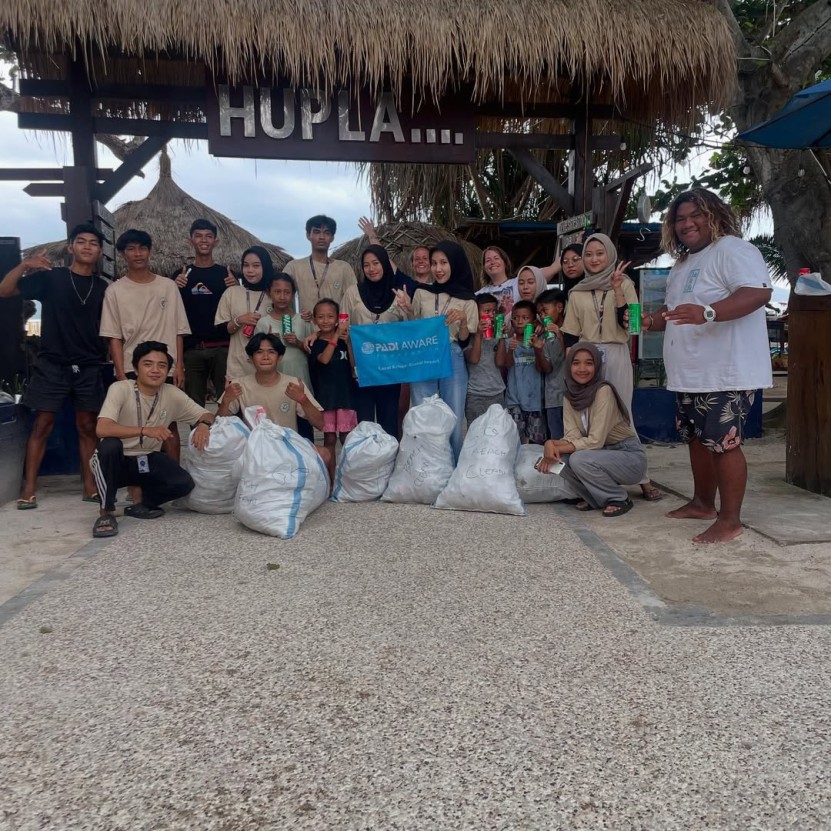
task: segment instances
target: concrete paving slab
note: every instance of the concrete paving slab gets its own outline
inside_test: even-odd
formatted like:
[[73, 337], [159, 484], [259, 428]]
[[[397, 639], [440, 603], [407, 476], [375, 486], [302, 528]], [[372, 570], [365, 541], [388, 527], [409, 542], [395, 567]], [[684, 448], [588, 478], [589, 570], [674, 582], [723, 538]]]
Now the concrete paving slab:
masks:
[[705, 628], [658, 626], [551, 506], [531, 506], [527, 519], [434, 511], [418, 506], [327, 504], [309, 518], [297, 538], [286, 543], [248, 532], [229, 517], [204, 517], [175, 511], [158, 522], [132, 523], [118, 538], [0, 626], [0, 764], [0, 825], [19, 831], [44, 828], [125, 829], [508, 829], [826, 829], [831, 819], [831, 790], [827, 749], [831, 692], [826, 661], [831, 629], [814, 626]]

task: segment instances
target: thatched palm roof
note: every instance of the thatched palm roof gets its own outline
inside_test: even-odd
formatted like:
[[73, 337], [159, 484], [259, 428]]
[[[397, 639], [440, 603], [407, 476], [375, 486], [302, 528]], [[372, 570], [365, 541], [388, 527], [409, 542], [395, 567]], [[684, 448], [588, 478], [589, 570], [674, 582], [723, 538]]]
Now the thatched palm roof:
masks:
[[398, 0], [257, 0], [247, 3], [224, 0], [154, 0], [109, 0], [103, 7], [84, 0], [6, 0], [0, 7], [0, 28], [8, 30], [25, 71], [47, 78], [61, 55], [85, 45], [87, 60], [95, 65], [95, 76], [110, 82], [136, 83], [136, 63], [122, 64], [116, 54], [140, 60], [142, 80], [203, 86], [202, 64], [234, 81], [281, 75], [294, 85], [320, 84], [327, 89], [346, 84], [376, 87], [388, 82], [397, 90], [406, 79], [419, 94], [436, 95], [460, 83], [472, 84], [474, 101], [569, 101], [576, 92], [618, 104], [630, 116], [683, 123], [696, 105], [726, 103], [735, 71], [735, 51], [727, 22], [712, 0], [480, 0], [402, 2]]
[[[172, 274], [193, 259], [194, 253], [187, 240], [191, 223], [198, 218], [208, 219], [217, 226], [218, 245], [214, 250], [215, 262], [229, 264], [238, 272], [243, 251], [253, 245], [261, 245], [269, 252], [277, 269], [281, 268], [292, 258], [280, 247], [263, 242], [222, 214], [190, 196], [173, 181], [168, 153], [163, 149], [159, 164], [160, 171], [158, 182], [143, 200], [126, 202], [114, 212], [116, 237], [131, 227], [147, 231], [153, 239], [153, 246], [150, 267], [155, 273]], [[64, 262], [68, 258], [65, 240], [34, 246], [27, 253], [47, 247], [47, 256], [56, 263]], [[123, 263], [119, 260], [116, 267], [123, 273]]]
[[[410, 259], [413, 249], [423, 246], [430, 247], [443, 240], [451, 240], [460, 244], [464, 249], [471, 267], [477, 287], [481, 284], [482, 266], [482, 249], [444, 229], [421, 222], [399, 222], [380, 225], [377, 230], [380, 241], [390, 256], [405, 273], [411, 273]], [[332, 258], [347, 261], [358, 276], [362, 280], [362, 273], [360, 260], [361, 254], [369, 244], [368, 236], [362, 235], [339, 246], [332, 254]]]

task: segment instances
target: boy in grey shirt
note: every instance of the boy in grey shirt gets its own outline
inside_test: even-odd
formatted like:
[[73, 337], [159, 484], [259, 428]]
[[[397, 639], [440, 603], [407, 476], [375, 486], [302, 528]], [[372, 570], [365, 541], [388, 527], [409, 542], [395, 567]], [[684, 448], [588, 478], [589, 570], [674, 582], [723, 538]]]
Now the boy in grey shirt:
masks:
[[[537, 314], [546, 331], [546, 340], [542, 351], [536, 353], [536, 367], [544, 377], [544, 403], [549, 434], [549, 438], [560, 439], [564, 435], [563, 412], [563, 398], [565, 386], [565, 346], [560, 328], [564, 320], [566, 300], [565, 292], [551, 288], [540, 294], [536, 301]], [[546, 318], [551, 319], [545, 324]]]
[[[465, 415], [468, 426], [494, 403], [504, 406], [505, 384], [501, 369], [494, 363], [498, 341], [494, 337], [484, 338], [484, 327], [480, 325], [476, 334], [471, 337], [470, 342], [464, 352], [469, 374], [465, 410]], [[480, 319], [489, 314], [492, 322], [497, 311], [498, 301], [493, 295], [486, 293], [476, 295], [476, 300]]]

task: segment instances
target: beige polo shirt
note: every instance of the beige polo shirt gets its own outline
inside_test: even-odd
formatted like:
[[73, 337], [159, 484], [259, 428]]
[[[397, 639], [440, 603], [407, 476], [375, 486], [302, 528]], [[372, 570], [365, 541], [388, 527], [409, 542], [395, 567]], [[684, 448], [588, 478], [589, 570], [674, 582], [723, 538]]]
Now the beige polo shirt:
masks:
[[[215, 324], [226, 323], [244, 314], [255, 311], [264, 316], [268, 313], [272, 305], [268, 295], [262, 291], [251, 291], [240, 285], [229, 287], [222, 295], [215, 316]], [[226, 370], [228, 377], [238, 377], [255, 372], [245, 348], [250, 338], [245, 336], [242, 327], [230, 335], [230, 343]]]
[[[297, 417], [306, 418], [302, 405], [288, 397], [286, 390], [289, 383], [297, 383], [298, 378], [280, 373], [278, 383], [272, 386], [265, 386], [258, 384], [253, 374], [234, 379], [242, 388], [242, 395], [229, 403], [229, 410], [234, 414], [239, 414], [251, 406], [263, 406], [268, 418], [276, 424], [297, 431]], [[322, 407], [306, 387], [306, 394], [311, 405], [322, 412]]]
[[282, 271], [293, 276], [297, 284], [301, 311], [312, 312], [315, 304], [321, 299], [330, 298], [340, 304], [347, 289], [358, 284], [352, 267], [344, 261], [330, 259], [328, 264], [314, 263], [315, 272], [313, 275], [309, 256], [290, 261]]
[[588, 427], [584, 426], [580, 412], [574, 409], [568, 400], [564, 400], [564, 438], [575, 446], [575, 450], [600, 449], [636, 435], [628, 420], [623, 417], [613, 393], [609, 387], [604, 385], [597, 391], [593, 404], [586, 411]]
[[179, 290], [174, 281], [164, 276], [155, 275], [151, 283], [138, 283], [125, 276], [111, 284], [105, 293], [100, 328], [100, 337], [117, 338], [123, 340], [124, 366], [125, 372], [133, 371], [132, 358], [135, 347], [144, 341], [157, 341], [165, 343], [175, 362], [178, 358], [177, 349], [177, 335], [190, 335], [191, 331]]
[[[206, 410], [191, 399], [181, 390], [169, 384], [163, 384], [158, 391], [158, 398], [154, 395], [148, 396], [139, 393], [138, 410], [136, 399], [137, 386], [135, 381], [125, 380], [113, 383], [109, 388], [105, 400], [98, 417], [109, 419], [123, 426], [132, 427], [148, 427], [167, 426], [172, 422], [179, 422], [193, 425], [208, 414]], [[146, 436], [142, 440], [138, 437], [121, 439], [126, 456], [136, 456], [161, 450], [162, 441]], [[139, 410], [142, 415], [139, 422]]]
[[[594, 343], [629, 343], [629, 331], [618, 324], [616, 314], [616, 303], [614, 291], [610, 289], [605, 292], [599, 290], [591, 291], [580, 291], [572, 290], [569, 295], [564, 323], [561, 328], [564, 333], [576, 336], [582, 341]], [[624, 276], [622, 287], [626, 304], [639, 302], [633, 282]]]
[[411, 319], [401, 306], [394, 300], [392, 305], [385, 311], [377, 315], [368, 309], [363, 302], [357, 285], [352, 285], [345, 291], [340, 310], [350, 315], [350, 325], [360, 325], [395, 322]]
[[[413, 302], [414, 318], [420, 319], [443, 315], [453, 309], [462, 310], [466, 314], [468, 328], [471, 335], [477, 332], [479, 320], [478, 309], [476, 302], [472, 300], [465, 300], [452, 297], [445, 293], [435, 294], [425, 290], [416, 290]], [[449, 328], [451, 340], [458, 340], [459, 323], [455, 322]]]

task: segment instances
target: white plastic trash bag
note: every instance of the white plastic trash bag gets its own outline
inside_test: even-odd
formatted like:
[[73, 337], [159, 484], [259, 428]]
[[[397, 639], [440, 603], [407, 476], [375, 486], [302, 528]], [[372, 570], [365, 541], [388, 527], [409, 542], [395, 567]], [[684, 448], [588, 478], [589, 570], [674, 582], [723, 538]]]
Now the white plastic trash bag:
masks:
[[307, 516], [327, 500], [329, 489], [329, 476], [324, 464], [313, 444], [294, 431], [275, 424], [267, 418], [262, 418], [252, 431], [243, 455], [242, 474], [237, 490], [233, 514], [241, 523], [252, 529], [268, 535], [289, 539], [294, 536]]
[[192, 437], [183, 451], [183, 468], [189, 472], [195, 483], [194, 489], [177, 504], [199, 513], [212, 514], [232, 513], [237, 487], [241, 475], [243, 453], [250, 434], [249, 428], [237, 417], [217, 417], [211, 428], [209, 442], [204, 451], [197, 450], [192, 443]]
[[455, 426], [456, 416], [447, 404], [435, 394], [409, 410], [403, 421], [403, 435], [393, 473], [381, 500], [389, 502], [431, 504], [446, 485], [453, 471], [454, 460], [450, 442], [450, 436]]
[[568, 499], [578, 498], [578, 494], [573, 491], [568, 481], [558, 474], [547, 474], [541, 473], [534, 468], [534, 464], [543, 454], [543, 448], [538, 445], [525, 445], [520, 448], [515, 467], [515, 476], [518, 493], [523, 502], [527, 504], [560, 501]]
[[434, 503], [435, 508], [499, 513], [524, 516], [526, 512], [517, 490], [514, 469], [520, 442], [517, 428], [510, 414], [498, 404], [494, 404], [470, 425], [467, 432], [457, 466], [446, 486]]
[[800, 275], [799, 274], [794, 290], [796, 294], [807, 296], [826, 296], [831, 294], [831, 286], [822, 277], [820, 273], [816, 272]]
[[378, 500], [388, 485], [398, 451], [398, 441], [387, 433], [379, 424], [368, 421], [362, 421], [350, 432], [342, 449], [336, 472], [331, 501], [346, 502], [360, 502]]

